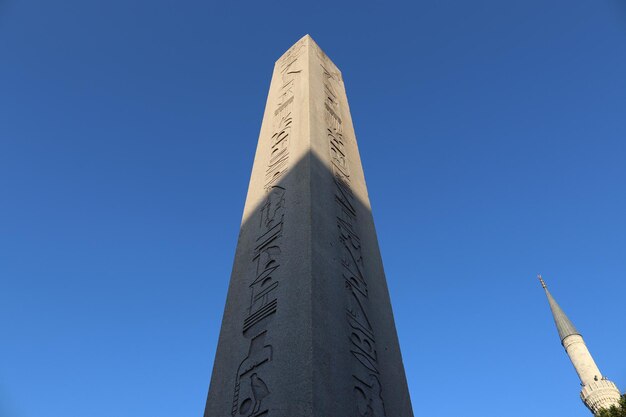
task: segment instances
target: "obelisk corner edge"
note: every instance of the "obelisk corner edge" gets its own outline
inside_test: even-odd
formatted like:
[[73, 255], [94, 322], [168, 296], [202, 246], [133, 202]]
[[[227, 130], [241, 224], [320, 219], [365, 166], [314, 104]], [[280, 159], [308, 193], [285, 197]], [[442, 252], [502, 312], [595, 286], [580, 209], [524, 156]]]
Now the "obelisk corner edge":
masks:
[[328, 63], [332, 65], [332, 71], [336, 73], [339, 77], [339, 78], [343, 83], [343, 78], [341, 72], [337, 66], [328, 56], [323, 50], [311, 36], [310, 34], [305, 34], [296, 42], [282, 55], [277, 59], [275, 63], [275, 67], [287, 60], [287, 57], [298, 53], [301, 48], [305, 47], [309, 49], [314, 49], [322, 61], [328, 64]]

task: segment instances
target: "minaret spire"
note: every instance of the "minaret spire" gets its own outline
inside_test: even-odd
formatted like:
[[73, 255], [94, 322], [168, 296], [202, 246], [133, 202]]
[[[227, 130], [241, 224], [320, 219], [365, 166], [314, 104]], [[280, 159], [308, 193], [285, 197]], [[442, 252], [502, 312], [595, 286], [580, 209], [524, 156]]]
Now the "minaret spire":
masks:
[[562, 345], [566, 337], [573, 335], [580, 335], [578, 331], [563, 311], [556, 301], [552, 296], [549, 291], [545, 282], [539, 273], [538, 277], [545, 292], [548, 300]]
[[539, 273], [538, 278], [546, 294], [557, 329], [561, 343], [565, 349], [581, 381], [582, 389], [580, 394], [581, 398], [587, 407], [595, 414], [601, 409], [608, 408], [613, 405], [618, 406], [621, 395], [615, 384], [602, 375], [587, 347], [581, 335], [560, 307], [549, 291], [545, 282]]
[[547, 286], [544, 281], [541, 275], [542, 274], [538, 274], [537, 276], [541, 284], [545, 291], [546, 289], [547, 291]]

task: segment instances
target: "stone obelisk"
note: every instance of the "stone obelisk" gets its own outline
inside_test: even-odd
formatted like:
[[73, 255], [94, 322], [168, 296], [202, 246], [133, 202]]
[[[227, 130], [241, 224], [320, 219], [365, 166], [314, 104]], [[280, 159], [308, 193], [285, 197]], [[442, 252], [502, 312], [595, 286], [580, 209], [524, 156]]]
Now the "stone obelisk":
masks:
[[250, 181], [204, 417], [413, 417], [404, 370], [364, 177], [341, 73], [308, 34], [290, 48], [275, 64]]

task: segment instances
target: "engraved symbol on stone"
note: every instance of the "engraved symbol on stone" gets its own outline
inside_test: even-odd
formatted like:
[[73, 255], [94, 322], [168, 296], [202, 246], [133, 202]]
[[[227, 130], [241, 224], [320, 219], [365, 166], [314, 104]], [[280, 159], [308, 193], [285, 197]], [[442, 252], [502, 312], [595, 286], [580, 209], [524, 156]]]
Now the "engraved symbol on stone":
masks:
[[321, 65], [323, 70], [325, 94], [326, 94], [325, 102], [327, 106], [327, 109], [337, 113], [339, 108], [338, 97], [339, 78], [338, 73], [330, 71], [323, 65]]
[[291, 113], [287, 113], [285, 116], [281, 117], [276, 132], [272, 135], [271, 142], [271, 150], [270, 157], [265, 177], [266, 188], [278, 179], [285, 171], [288, 158], [289, 135], [290, 135], [292, 120]]
[[267, 386], [263, 380], [255, 373], [250, 376], [251, 388], [254, 398], [255, 403], [251, 415], [259, 412], [261, 407], [261, 403], [264, 398], [269, 395], [269, 391]]
[[283, 83], [287, 83], [295, 77], [295, 74], [298, 74], [302, 72], [301, 63], [297, 61], [299, 57], [299, 53], [289, 56], [283, 65], [282, 64], [281, 76]]
[[361, 417], [385, 417], [386, 415], [383, 402], [381, 386], [377, 376], [374, 374], [370, 374], [368, 378], [368, 383], [355, 376], [354, 376], [358, 384], [354, 387], [355, 398], [358, 412]]
[[327, 129], [329, 139], [331, 158], [333, 165], [333, 172], [337, 178], [346, 183], [349, 182], [349, 177], [348, 162], [345, 152], [342, 134], [331, 129]]
[[260, 211], [260, 223], [261, 235], [256, 239], [257, 244], [253, 260], [256, 264], [256, 278], [249, 286], [251, 290], [248, 314], [244, 321], [243, 331], [245, 336], [256, 333], [263, 322], [277, 311], [277, 305], [278, 301], [274, 293], [280, 283], [272, 276], [280, 266], [279, 259], [281, 252], [279, 245], [282, 230], [285, 207], [285, 188], [274, 186], [269, 189], [266, 201]]
[[301, 49], [305, 46], [304, 42], [300, 41], [292, 46], [283, 56], [280, 60], [280, 64], [282, 68], [283, 67], [289, 62], [295, 58], [297, 58], [300, 54]]
[[270, 394], [269, 389], [263, 380], [259, 377], [257, 373], [255, 373], [250, 376], [250, 386], [253, 398], [247, 398], [242, 401], [239, 413], [246, 416], [251, 417], [259, 416], [267, 412], [269, 410], [261, 410], [261, 401]]
[[361, 300], [358, 292], [353, 291], [352, 285], [346, 285], [350, 288], [349, 305], [347, 311], [348, 321], [352, 330], [350, 335], [351, 349], [351, 353], [358, 361], [361, 365], [371, 372], [378, 373], [377, 355], [375, 347], [375, 341], [370, 323], [364, 308], [363, 303], [365, 299]]
[[356, 211], [353, 202], [354, 198], [349, 186], [339, 175], [335, 175], [334, 181], [336, 186], [336, 200], [341, 206], [341, 216], [338, 217], [340, 224], [344, 224], [351, 228], [351, 224], [354, 223], [354, 218], [356, 215]]
[[261, 229], [269, 231], [279, 223], [281, 223], [283, 219], [285, 208], [285, 188], [278, 186], [274, 186], [269, 189], [269, 193], [264, 204], [261, 208]]
[[[255, 416], [263, 414], [266, 410], [260, 412], [260, 401], [270, 393], [264, 381], [258, 375], [261, 369], [264, 365], [272, 360], [273, 351], [272, 346], [265, 344], [266, 330], [251, 339], [248, 356], [242, 362], [238, 368], [231, 414], [233, 417], [238, 413], [244, 415], [252, 408], [252, 412], [249, 416]], [[248, 380], [260, 381], [256, 388]], [[255, 399], [253, 408], [251, 398]], [[244, 398], [240, 403], [240, 398]], [[263, 390], [260, 384], [264, 386]], [[252, 378], [253, 374], [256, 377]]]
[[262, 250], [258, 258], [258, 264], [257, 268], [258, 272], [257, 277], [250, 287], [252, 291], [251, 296], [250, 307], [248, 310], [249, 315], [244, 322], [244, 335], [251, 328], [258, 323], [275, 312], [277, 305], [277, 298], [270, 299], [271, 293], [276, 290], [279, 284], [272, 275], [279, 267], [276, 259], [281, 252], [279, 246], [270, 246]]
[[293, 103], [294, 95], [293, 88], [294, 82], [291, 80], [281, 87], [279, 96], [277, 102], [277, 108], [274, 113], [277, 117], [283, 110]]
[[382, 397], [382, 389], [378, 377], [370, 373], [370, 384], [372, 392], [372, 396], [370, 406], [373, 411], [373, 416], [385, 416], [384, 404]]
[[301, 53], [301, 51], [304, 46], [304, 42], [296, 44], [285, 53], [279, 62], [281, 68], [281, 72], [284, 72], [291, 65], [297, 60]]
[[362, 388], [354, 386], [355, 399], [357, 407], [358, 412], [360, 416], [366, 416], [368, 412], [368, 408], [369, 404], [368, 398], [365, 392]]
[[[341, 80], [341, 76], [339, 72], [335, 71], [331, 71], [327, 69], [324, 65], [321, 65], [324, 73], [324, 77], [325, 77], [327, 81], [332, 81], [333, 84], [337, 86]], [[337, 96], [337, 93], [335, 89], [333, 89], [333, 93]]]
[[252, 400], [249, 398], [248, 398], [243, 401], [242, 402], [240, 409], [240, 414], [244, 415], [247, 414], [250, 409], [252, 405]]
[[262, 278], [265, 279], [264, 275], [266, 272], [275, 270], [279, 266], [277, 260], [281, 253], [280, 246], [270, 246], [263, 249], [262, 250], [259, 255], [257, 271], [257, 279], [255, 282]]
[[324, 80], [324, 85], [325, 99], [324, 104], [326, 109], [325, 116], [325, 120], [330, 130], [340, 135], [342, 131], [342, 122], [339, 115], [340, 111], [338, 98], [339, 96], [338, 90], [340, 90], [339, 85], [339, 75], [328, 70], [322, 65]]

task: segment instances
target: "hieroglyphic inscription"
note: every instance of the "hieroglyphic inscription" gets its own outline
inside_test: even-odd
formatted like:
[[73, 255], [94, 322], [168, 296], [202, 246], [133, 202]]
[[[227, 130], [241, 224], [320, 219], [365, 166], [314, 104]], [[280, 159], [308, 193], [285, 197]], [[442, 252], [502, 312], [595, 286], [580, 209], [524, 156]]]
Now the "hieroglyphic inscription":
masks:
[[[329, 70], [331, 63], [321, 66], [324, 81], [325, 103], [325, 117], [333, 178], [335, 186], [335, 198], [337, 214], [338, 239], [340, 243], [342, 279], [346, 295], [346, 319], [349, 330], [349, 353], [353, 359], [353, 389], [355, 397], [355, 417], [386, 417], [379, 375], [379, 368], [374, 331], [370, 320], [368, 283], [364, 271], [364, 261], [362, 256], [361, 241], [356, 228], [357, 220], [357, 213], [354, 195], [350, 185], [350, 176], [349, 163], [343, 131], [339, 95], [342, 90], [339, 73]], [[318, 54], [323, 62], [327, 59]]]
[[292, 108], [294, 97], [294, 89], [296, 77], [302, 70], [302, 66], [298, 59], [304, 46], [304, 43], [298, 43], [288, 50], [282, 58], [278, 61], [277, 65], [280, 76], [279, 80], [280, 84], [278, 95], [277, 104], [274, 112], [273, 133], [270, 142], [270, 159], [265, 174], [264, 188], [267, 190], [280, 179], [285, 172], [287, 168], [289, 154], [288, 150], [291, 134], [293, 119], [292, 112]]
[[259, 221], [252, 261], [255, 277], [249, 285], [249, 302], [242, 328], [243, 337], [250, 340], [248, 354], [242, 361], [237, 370], [231, 416], [260, 417], [268, 417], [270, 412], [266, 399], [271, 393], [271, 382], [267, 374], [267, 366], [272, 362], [273, 348], [265, 339], [272, 330], [270, 324], [278, 306], [277, 290], [279, 286], [282, 241], [286, 203], [286, 188], [277, 182], [288, 169], [289, 145], [293, 120], [292, 113], [296, 76], [302, 71], [298, 61], [304, 43], [300, 42], [290, 49], [277, 63], [280, 85], [277, 96], [277, 103], [274, 109], [268, 162], [265, 171], [264, 189], [266, 194], [264, 203], [258, 213]]
[[272, 135], [271, 142], [271, 151], [270, 158], [265, 177], [265, 186], [266, 190], [280, 178], [286, 170], [288, 158], [288, 148], [292, 123], [291, 113], [288, 113], [280, 118], [276, 132]]

